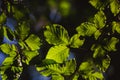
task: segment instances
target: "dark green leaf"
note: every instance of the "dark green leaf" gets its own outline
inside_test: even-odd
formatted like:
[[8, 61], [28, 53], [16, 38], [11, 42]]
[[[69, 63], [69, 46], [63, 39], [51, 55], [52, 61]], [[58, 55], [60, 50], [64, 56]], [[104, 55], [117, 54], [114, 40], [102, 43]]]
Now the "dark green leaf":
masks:
[[28, 26], [27, 22], [22, 22], [19, 27], [18, 26], [16, 31], [15, 31], [17, 35], [19, 38], [19, 39], [24, 40], [28, 35], [30, 31], [29, 24]]

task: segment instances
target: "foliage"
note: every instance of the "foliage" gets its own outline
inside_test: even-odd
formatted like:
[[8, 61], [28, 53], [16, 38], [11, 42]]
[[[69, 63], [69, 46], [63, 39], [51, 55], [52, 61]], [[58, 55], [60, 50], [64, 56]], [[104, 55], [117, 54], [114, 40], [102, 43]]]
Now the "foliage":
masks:
[[[115, 17], [120, 13], [120, 6], [118, 0], [106, 0], [102, 2], [103, 1], [97, 0], [89, 0], [89, 3], [98, 10], [94, 16], [93, 16], [85, 22], [83, 22], [78, 26], [76, 28], [76, 33], [71, 36], [69, 31], [64, 27], [58, 24], [51, 24], [47, 25], [41, 29], [37, 32], [34, 32], [32, 29], [33, 20], [30, 19], [32, 18], [26, 17], [30, 12], [29, 8], [24, 7], [22, 6], [24, 5], [19, 3], [11, 2], [7, 0], [6, 0], [6, 5], [4, 0], [3, 3], [5, 4], [1, 4], [7, 8], [0, 7], [1, 10], [2, 8], [2, 12], [0, 15], [0, 39], [2, 39], [0, 43], [0, 54], [3, 53], [7, 56], [0, 66], [0, 73], [2, 77], [2, 80], [17, 80], [22, 77], [21, 76], [24, 71], [27, 67], [28, 66], [34, 65], [41, 75], [48, 77], [51, 77], [51, 80], [78, 80], [82, 79], [89, 80], [105, 80], [104, 74], [108, 68], [110, 64], [110, 58], [109, 53], [111, 53], [117, 50], [116, 46], [119, 42], [120, 32], [120, 23], [117, 21], [113, 20], [109, 21], [109, 19], [108, 15], [105, 11], [105, 10], [108, 5], [112, 15]], [[79, 54], [84, 54], [83, 59], [79, 58], [80, 60], [76, 59], [76, 55], [75, 58], [68, 60], [68, 59], [70, 55], [70, 51], [73, 49], [77, 49], [79, 50], [84, 49], [88, 51], [89, 52], [76, 53]], [[60, 9], [63, 13], [63, 16], [67, 16], [70, 11], [70, 7], [71, 7], [70, 3], [66, 1], [61, 2], [59, 5]], [[7, 19], [8, 18], [10, 18], [11, 13], [13, 13], [11, 19], [16, 19], [16, 24], [12, 23], [10, 24], [14, 26], [14, 29], [9, 27], [9, 25], [6, 25]], [[19, 7], [13, 4], [19, 4], [19, 6], [23, 7], [24, 10], [24, 11], [18, 8]], [[48, 51], [44, 53], [39, 51], [44, 48]], [[50, 5], [54, 4], [54, 6], [56, 6], [54, 2], [55, 1], [52, 2], [48, 4]], [[42, 58], [42, 56], [43, 55], [46, 57]], [[63, 10], [61, 9], [65, 9], [65, 11]]]

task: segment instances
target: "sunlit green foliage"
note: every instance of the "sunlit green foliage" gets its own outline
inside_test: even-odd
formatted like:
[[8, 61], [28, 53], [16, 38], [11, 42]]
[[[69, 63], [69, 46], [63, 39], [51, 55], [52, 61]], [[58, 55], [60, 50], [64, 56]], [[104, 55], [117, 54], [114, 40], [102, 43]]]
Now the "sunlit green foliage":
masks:
[[[5, 38], [10, 41], [16, 41], [16, 43], [11, 43], [11, 44], [3, 42], [0, 40], [0, 51], [4, 53], [7, 56], [0, 67], [0, 73], [2, 77], [3, 80], [10, 80], [12, 77], [12, 80], [18, 80], [21, 74], [26, 66], [33, 65], [35, 65], [36, 68], [42, 76], [51, 76], [53, 80], [79, 80], [80, 76], [82, 79], [89, 80], [105, 80], [103, 73], [105, 73], [108, 68], [109, 67], [111, 58], [110, 59], [109, 53], [113, 52], [118, 50], [117, 45], [118, 43], [119, 45], [120, 28], [120, 24], [118, 21], [112, 20], [109, 21], [108, 13], [104, 12], [107, 7], [111, 12], [111, 13], [114, 17], [118, 15], [120, 11], [120, 6], [118, 1], [116, 0], [107, 0], [103, 1], [99, 0], [89, 0], [89, 3], [98, 11], [93, 15], [95, 16], [90, 16], [90, 20], [89, 18], [88, 21], [83, 22], [76, 27], [76, 31], [73, 35], [68, 34], [73, 31], [72, 30], [70, 31], [66, 28], [61, 25], [57, 24], [50, 24], [45, 26], [40, 29], [40, 32], [34, 32], [34, 30], [31, 30], [32, 23], [30, 19], [24, 17], [29, 13], [29, 9], [23, 6], [24, 10], [20, 9], [14, 5], [13, 7], [12, 5], [13, 15], [12, 15], [17, 21], [17, 26], [15, 26], [15, 30], [13, 31], [9, 28], [6, 25], [6, 18], [9, 16], [3, 12], [0, 15], [0, 39], [1, 39]], [[70, 13], [71, 7], [71, 3], [67, 0], [63, 0], [58, 3], [54, 0], [49, 0], [48, 4], [51, 8], [55, 8], [60, 11], [62, 16], [68, 16]], [[85, 56], [76, 56], [72, 59], [68, 59], [70, 55], [70, 51], [74, 50], [74, 49], [78, 50], [78, 54], [82, 54]], [[8, 4], [7, 8], [8, 10], [9, 15], [10, 13], [11, 6], [9, 2], [7, 2]], [[46, 52], [42, 52], [41, 49], [45, 48]], [[83, 59], [79, 58], [80, 61], [78, 61], [77, 57], [83, 57]], [[86, 50], [85, 53], [81, 50]], [[76, 63], [79, 62], [81, 63]], [[12, 73], [7, 73], [10, 72]]]

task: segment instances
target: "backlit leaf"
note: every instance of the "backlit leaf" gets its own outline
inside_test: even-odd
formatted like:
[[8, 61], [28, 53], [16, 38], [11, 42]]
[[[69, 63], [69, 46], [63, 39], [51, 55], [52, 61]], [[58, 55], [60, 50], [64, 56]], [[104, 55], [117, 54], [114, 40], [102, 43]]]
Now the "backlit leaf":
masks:
[[114, 37], [112, 37], [107, 43], [105, 47], [104, 48], [109, 51], [116, 51], [116, 45], [119, 41], [120, 40]]
[[99, 69], [93, 62], [94, 61], [89, 60], [88, 61], [82, 62], [82, 63], [79, 68], [79, 70], [82, 74], [83, 72], [82, 76], [84, 79], [89, 80], [95, 80], [100, 79], [98, 80], [103, 80], [104, 78], [102, 73]]
[[59, 74], [56, 74], [52, 75], [52, 80], [65, 80], [63, 76]]
[[97, 40], [101, 34], [100, 30], [97, 30], [94, 34], [95, 39]]
[[104, 27], [106, 23], [106, 17], [103, 11], [99, 11], [96, 15], [95, 13], [94, 20], [95, 25], [96, 23], [96, 27], [100, 29]]
[[74, 48], [78, 48], [83, 45], [83, 44], [85, 40], [86, 39], [82, 39], [82, 41], [79, 37], [81, 36], [78, 34], [76, 34], [72, 36], [70, 40], [70, 46]]
[[66, 45], [68, 45], [68, 42], [69, 38], [68, 33], [66, 29], [60, 25], [56, 24], [52, 24], [54, 25], [46, 26], [46, 30], [44, 31], [44, 35], [46, 39], [46, 41], [50, 44], [57, 45], [61, 44]]
[[83, 23], [79, 26], [76, 28], [76, 30], [80, 35], [85, 36], [92, 36], [96, 31], [97, 30], [95, 24], [88, 22], [84, 22], [86, 23]]
[[40, 38], [37, 36], [33, 34], [31, 34], [25, 41], [29, 48], [33, 51], [33, 50], [37, 50], [40, 49], [41, 41], [40, 43]]
[[104, 56], [106, 51], [103, 49], [101, 45], [97, 45], [93, 44], [91, 50], [94, 51], [93, 54], [93, 58], [101, 57]]
[[102, 61], [102, 67], [101, 68], [104, 73], [108, 68], [110, 66], [110, 62], [111, 60], [109, 56], [107, 54], [106, 59], [105, 57]]
[[118, 0], [110, 0], [110, 7], [111, 11], [114, 15], [115, 17], [120, 11], [120, 4]]
[[65, 46], [60, 45], [58, 46], [54, 46], [50, 48], [47, 54], [46, 59], [51, 59], [59, 63], [63, 63], [61, 62], [66, 61], [69, 55], [69, 48], [68, 48]]
[[0, 46], [0, 47], [3, 53], [4, 51], [5, 54], [14, 55], [15, 57], [15, 54], [13, 54], [16, 50], [17, 52], [17, 49], [15, 45], [13, 43], [12, 45], [8, 44], [3, 44], [1, 45]]
[[103, 0], [105, 1], [97, 0], [90, 0], [89, 3], [97, 9], [100, 10], [104, 10], [105, 6], [107, 6], [107, 5], [109, 2], [109, 0]]
[[74, 73], [74, 72], [76, 68], [76, 63], [75, 59], [71, 59], [73, 60], [66, 61], [65, 63], [61, 64], [52, 64], [45, 66], [46, 68], [47, 69], [40, 73], [43, 75], [46, 76], [57, 74], [70, 75], [73, 73]]
[[114, 34], [115, 31], [120, 34], [120, 23], [118, 22], [113, 21], [112, 24], [112, 30]]

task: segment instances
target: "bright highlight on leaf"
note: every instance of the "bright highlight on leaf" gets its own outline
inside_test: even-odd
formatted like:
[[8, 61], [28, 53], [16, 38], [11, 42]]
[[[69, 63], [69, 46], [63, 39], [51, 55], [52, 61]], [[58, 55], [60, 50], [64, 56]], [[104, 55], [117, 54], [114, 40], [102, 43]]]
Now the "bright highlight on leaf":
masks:
[[68, 48], [65, 46], [60, 45], [58, 46], [54, 46], [50, 48], [47, 54], [46, 59], [51, 59], [59, 63], [62, 63], [67, 60], [67, 59], [69, 55], [69, 48]]

